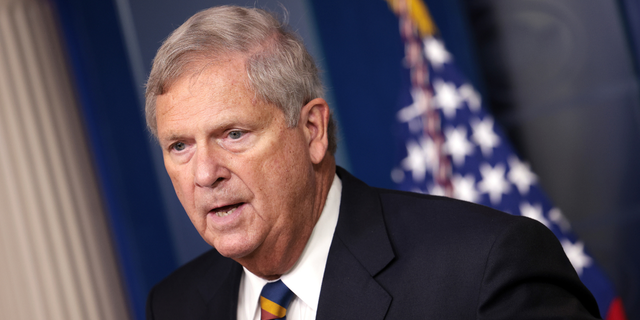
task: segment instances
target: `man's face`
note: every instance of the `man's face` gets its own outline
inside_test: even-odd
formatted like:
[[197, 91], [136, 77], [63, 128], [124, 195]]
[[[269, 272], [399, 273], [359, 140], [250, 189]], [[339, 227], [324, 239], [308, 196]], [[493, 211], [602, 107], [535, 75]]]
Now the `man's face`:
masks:
[[313, 167], [309, 154], [308, 139], [302, 125], [292, 128], [287, 127], [283, 112], [275, 106], [257, 100], [254, 93], [246, 87], [246, 76], [243, 60], [230, 58], [186, 74], [171, 86], [167, 93], [157, 97], [157, 119], [158, 136], [163, 152], [165, 166], [180, 200], [195, 227], [203, 238], [223, 255], [235, 259], [252, 257], [266, 247], [276, 250], [285, 250], [304, 232], [310, 231], [315, 223], [313, 215], [315, 186]]

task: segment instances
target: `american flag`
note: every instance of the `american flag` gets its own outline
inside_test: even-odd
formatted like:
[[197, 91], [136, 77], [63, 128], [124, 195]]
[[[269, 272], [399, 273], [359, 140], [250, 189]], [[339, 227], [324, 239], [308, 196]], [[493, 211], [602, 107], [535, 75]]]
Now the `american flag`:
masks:
[[399, 151], [397, 166], [391, 170], [391, 176], [399, 189], [417, 192], [448, 196], [492, 207], [511, 214], [526, 216], [544, 224], [557, 236], [567, 256], [583, 282], [595, 296], [603, 316], [609, 320], [626, 320], [622, 305], [611, 284], [586, 251], [583, 243], [572, 232], [570, 224], [559, 209], [554, 207], [539, 185], [538, 177], [532, 172], [530, 165], [517, 156], [507, 137], [483, 105], [480, 95], [461, 73], [444, 44], [436, 35], [436, 29], [423, 2], [419, 0], [388, 0], [391, 7], [398, 16], [400, 24], [400, 31], [405, 47], [404, 67], [409, 71], [410, 83], [401, 95], [401, 105], [397, 113]]

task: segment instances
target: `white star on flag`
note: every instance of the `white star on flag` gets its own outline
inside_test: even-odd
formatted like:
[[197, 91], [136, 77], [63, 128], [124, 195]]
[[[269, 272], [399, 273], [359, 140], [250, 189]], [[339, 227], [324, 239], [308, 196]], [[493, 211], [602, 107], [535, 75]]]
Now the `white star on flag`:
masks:
[[520, 209], [521, 215], [538, 221], [543, 224], [548, 228], [550, 228], [550, 224], [548, 220], [544, 217], [542, 208], [540, 204], [532, 205], [527, 202], [522, 202], [520, 205]]
[[392, 181], [399, 184], [400, 183], [403, 181], [404, 181], [405, 175], [404, 171], [402, 169], [398, 168], [393, 168], [390, 174]]
[[446, 117], [451, 119], [451, 118], [455, 117], [456, 110], [462, 108], [462, 103], [463, 101], [458, 92], [455, 84], [450, 82], [445, 82], [440, 79], [434, 81], [433, 86], [435, 92], [434, 99], [436, 107], [441, 109]]
[[427, 168], [430, 172], [434, 172], [438, 168], [440, 159], [437, 147], [433, 140], [427, 137], [422, 137], [420, 140], [420, 146], [422, 147], [423, 157], [427, 164]]
[[413, 119], [422, 115], [427, 109], [428, 105], [428, 101], [427, 96], [421, 88], [413, 88], [411, 91], [411, 95], [413, 100], [412, 104], [402, 109], [397, 112], [397, 119], [402, 122], [408, 122]]
[[445, 190], [442, 187], [442, 186], [436, 184], [434, 185], [430, 185], [432, 186], [428, 188], [428, 194], [439, 196], [446, 196]]
[[475, 187], [475, 179], [473, 174], [468, 174], [464, 177], [458, 174], [456, 174], [452, 177], [452, 181], [454, 193], [454, 197], [461, 200], [472, 202], [477, 202], [479, 195]]
[[424, 44], [424, 48], [425, 56], [433, 66], [434, 68], [441, 69], [444, 64], [450, 62], [452, 58], [451, 54], [447, 50], [442, 42], [432, 37], [426, 37], [423, 42]]
[[473, 119], [470, 122], [473, 132], [472, 138], [480, 147], [484, 156], [487, 157], [491, 155], [493, 149], [500, 144], [500, 137], [494, 132], [493, 128], [494, 122], [491, 116], [485, 116], [483, 120]]
[[570, 241], [564, 238], [561, 242], [563, 248], [566, 254], [579, 276], [582, 275], [583, 269], [590, 266], [592, 263], [591, 257], [587, 256], [584, 251], [584, 245], [580, 240], [574, 244]]
[[444, 132], [446, 137], [445, 141], [445, 148], [447, 153], [451, 155], [454, 163], [458, 166], [464, 165], [465, 157], [472, 154], [474, 149], [474, 145], [467, 139], [467, 130], [465, 126], [461, 125], [456, 128], [450, 127], [446, 128]]
[[430, 139], [423, 138], [419, 144], [412, 140], [409, 140], [406, 145], [408, 155], [402, 162], [402, 167], [407, 171], [411, 171], [414, 182], [420, 182], [424, 181], [426, 170], [432, 171], [434, 167], [437, 167], [439, 159], [435, 145]]
[[481, 97], [477, 91], [473, 87], [473, 86], [467, 83], [459, 87], [458, 91], [462, 99], [467, 102], [468, 107], [471, 111], [476, 112], [480, 111], [481, 105]]
[[561, 228], [562, 232], [569, 232], [571, 229], [570, 223], [562, 213], [560, 209], [558, 208], [553, 208], [548, 212], [549, 219]]
[[492, 204], [497, 204], [501, 202], [502, 194], [507, 194], [510, 190], [510, 184], [505, 179], [505, 166], [502, 164], [498, 164], [494, 167], [492, 167], [486, 163], [481, 164], [479, 169], [483, 179], [478, 184], [478, 190], [483, 193], [488, 193]]
[[427, 170], [427, 164], [423, 155], [423, 151], [421, 147], [417, 143], [412, 140], [409, 140], [406, 145], [408, 156], [402, 162], [403, 168], [408, 171], [412, 171], [413, 180], [417, 182], [421, 182], [424, 180], [425, 174]]
[[515, 155], [511, 155], [508, 159], [510, 169], [507, 176], [510, 182], [516, 185], [516, 186], [521, 195], [526, 195], [529, 191], [530, 186], [537, 182], [537, 178], [535, 174], [530, 170], [529, 164], [520, 161]]

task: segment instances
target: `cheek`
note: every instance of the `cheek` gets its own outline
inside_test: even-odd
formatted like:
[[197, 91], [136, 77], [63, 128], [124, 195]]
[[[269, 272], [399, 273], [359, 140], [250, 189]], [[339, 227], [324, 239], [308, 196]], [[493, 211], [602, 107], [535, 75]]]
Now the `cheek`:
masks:
[[293, 150], [291, 149], [281, 145], [274, 148], [269, 156], [264, 158], [259, 164], [259, 168], [260, 176], [264, 177], [262, 182], [269, 192], [282, 192], [294, 182], [298, 168], [300, 165], [300, 155], [293, 152]]
[[304, 193], [308, 192], [308, 173], [313, 171], [312, 166], [306, 155], [302, 146], [291, 143], [289, 145], [281, 146], [277, 153], [266, 161], [261, 165], [262, 176], [265, 177], [262, 190], [267, 194], [270, 201], [273, 201], [273, 205], [279, 207], [283, 210], [289, 209], [296, 206], [299, 201], [304, 198]]

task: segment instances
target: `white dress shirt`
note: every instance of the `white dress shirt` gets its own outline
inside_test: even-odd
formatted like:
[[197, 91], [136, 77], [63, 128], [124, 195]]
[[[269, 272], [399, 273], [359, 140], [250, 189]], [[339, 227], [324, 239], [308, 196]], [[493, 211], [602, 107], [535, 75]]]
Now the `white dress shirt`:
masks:
[[[338, 219], [342, 187], [341, 180], [335, 174], [324, 208], [300, 257], [292, 269], [280, 278], [295, 295], [287, 310], [287, 320], [294, 320], [315, 319], [323, 277], [330, 246]], [[268, 281], [253, 274], [245, 268], [240, 283], [237, 316], [237, 320], [260, 320], [260, 312], [259, 299], [261, 290]]]

